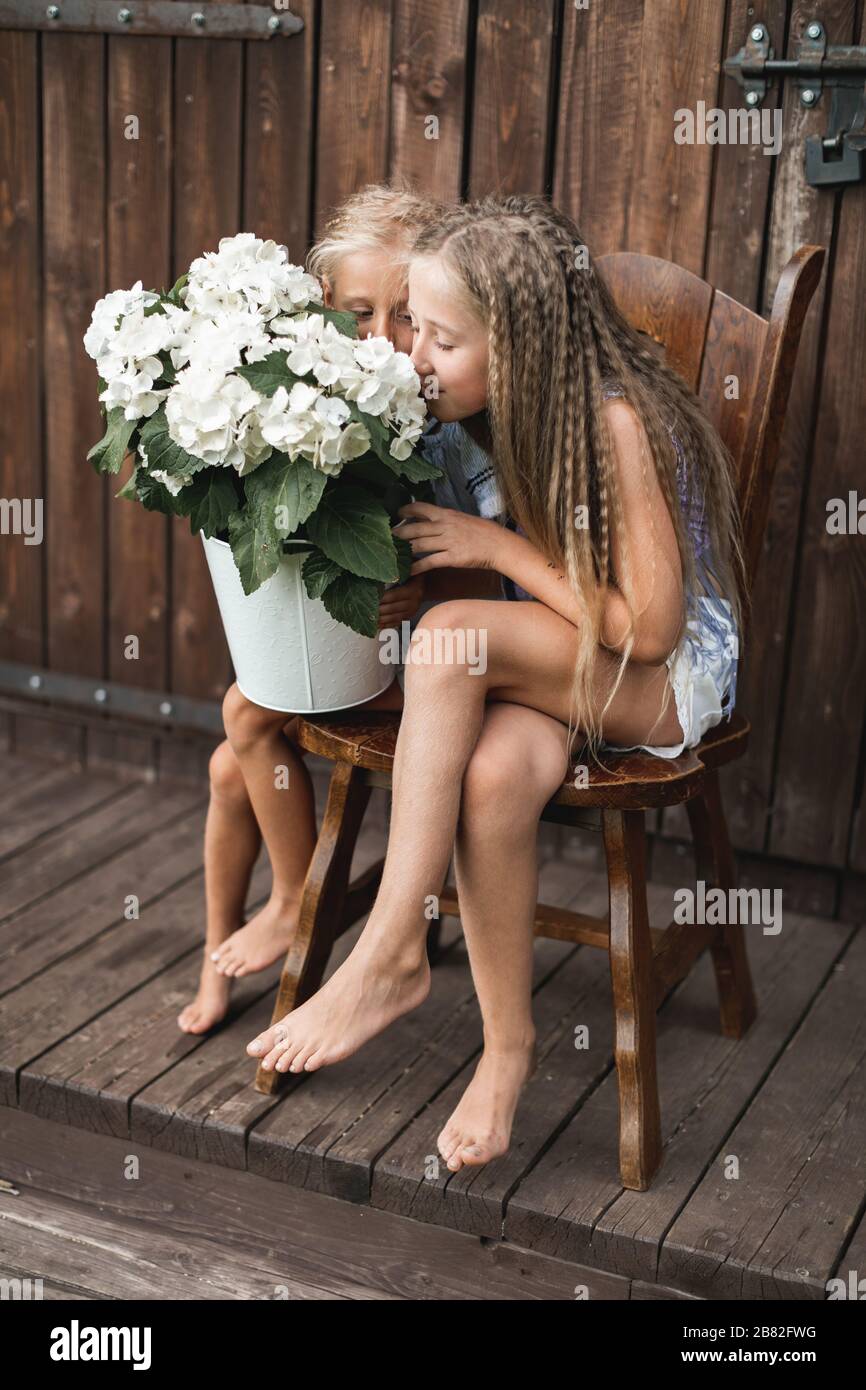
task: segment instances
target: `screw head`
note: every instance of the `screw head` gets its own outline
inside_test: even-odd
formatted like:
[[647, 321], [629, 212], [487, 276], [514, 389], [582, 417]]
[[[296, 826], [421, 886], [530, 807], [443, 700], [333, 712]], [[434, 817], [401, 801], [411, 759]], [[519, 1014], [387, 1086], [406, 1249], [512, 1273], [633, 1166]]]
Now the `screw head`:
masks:
[[752, 106], [757, 105], [760, 99], [759, 94], [753, 90], [748, 92], [747, 93], [745, 99], [747, 105]]
[[48, 18], [53, 20], [59, 18], [61, 13], [59, 5], [54, 4], [47, 6], [46, 15]]
[[173, 711], [173, 704], [169, 701], [162, 701], [159, 706], [160, 713], [164, 716], [170, 716]]
[[816, 92], [810, 88], [805, 88], [801, 94], [801, 101], [803, 105], [810, 106], [816, 102], [817, 98]]
[[98, 703], [105, 703], [108, 699], [108, 692], [103, 688], [99, 688], [94, 691], [94, 700]]
[[281, 26], [281, 20], [279, 16], [275, 15], [271, 15], [267, 22], [267, 28], [272, 32], [276, 32], [280, 30]]
[[808, 37], [814, 40], [819, 39], [823, 33], [823, 29], [821, 24], [817, 22], [811, 22], [807, 27], [806, 32]]
[[118, 21], [123, 24], [127, 24], [131, 23], [133, 16], [132, 11], [126, 8], [122, 8], [118, 13]]
[[758, 24], [753, 27], [750, 32], [750, 37], [754, 43], [761, 42], [765, 36], [765, 31], [763, 25]]
[[196, 27], [204, 27], [206, 22], [205, 15], [201, 12], [194, 12], [191, 16], [191, 23]]
[[28, 684], [30, 688], [36, 690], [40, 689], [43, 683], [43, 679], [39, 674], [34, 674], [29, 677]]

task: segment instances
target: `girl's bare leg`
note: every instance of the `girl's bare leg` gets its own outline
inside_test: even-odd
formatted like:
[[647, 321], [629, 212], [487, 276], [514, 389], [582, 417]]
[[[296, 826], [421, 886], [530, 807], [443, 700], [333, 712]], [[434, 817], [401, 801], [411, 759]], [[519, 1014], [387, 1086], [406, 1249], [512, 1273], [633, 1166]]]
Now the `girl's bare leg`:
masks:
[[293, 724], [286, 725], [287, 714], [251, 704], [232, 684], [223, 702], [224, 724], [232, 750], [241, 770], [251, 808], [266, 845], [272, 870], [271, 896], [262, 909], [218, 948], [215, 954], [215, 969], [225, 977], [239, 977], [266, 967], [286, 954], [296, 925], [304, 881], [316, 840], [315, 802], [310, 775], [293, 738]]
[[[347, 1056], [392, 1021], [421, 1002], [430, 988], [425, 948], [427, 898], [440, 892], [456, 835], [464, 773], [480, 733], [487, 697], [525, 705], [567, 723], [576, 643], [576, 628], [542, 604], [459, 599], [436, 607], [424, 615], [417, 627], [451, 633], [450, 651], [459, 659], [462, 636], [475, 632], [486, 636], [486, 666], [458, 659], [406, 665], [405, 706], [394, 761], [391, 827], [381, 887], [369, 918], [350, 956], [311, 999], [248, 1044], [248, 1053], [261, 1058], [265, 1069], [313, 1070]], [[667, 668], [630, 665], [605, 719], [604, 734], [612, 743], [646, 742], [668, 686]], [[653, 736], [663, 747], [682, 737], [673, 702]], [[612, 658], [600, 647], [597, 688], [599, 710], [608, 684], [602, 663]]]
[[[223, 703], [224, 723], [230, 744], [242, 772], [246, 790], [269, 855], [273, 878], [271, 898], [258, 914], [226, 941], [216, 953], [216, 969], [224, 975], [237, 977], [266, 967], [286, 954], [297, 923], [304, 883], [317, 838], [313, 784], [296, 740], [296, 718], [287, 723], [287, 715], [257, 706], [243, 696], [235, 684], [229, 689]], [[400, 708], [403, 695], [396, 680], [386, 692], [357, 708]]]
[[209, 759], [210, 799], [206, 821], [204, 855], [206, 903], [206, 939], [199, 988], [194, 1000], [178, 1015], [178, 1025], [184, 1032], [205, 1033], [224, 1017], [228, 1005], [230, 981], [218, 972], [210, 956], [241, 926], [251, 874], [260, 850], [261, 836], [249, 799], [241, 770], [228, 742], [223, 740]]
[[454, 1172], [464, 1165], [480, 1165], [507, 1151], [519, 1092], [536, 1065], [535, 1038], [531, 1000], [535, 908], [538, 894], [537, 835], [540, 812], [562, 783], [567, 770], [567, 725], [521, 704], [489, 703], [482, 732], [465, 772], [456, 843], [455, 866], [462, 925], [483, 1022], [484, 1048], [471, 1082], [437, 1139], [439, 1151]]

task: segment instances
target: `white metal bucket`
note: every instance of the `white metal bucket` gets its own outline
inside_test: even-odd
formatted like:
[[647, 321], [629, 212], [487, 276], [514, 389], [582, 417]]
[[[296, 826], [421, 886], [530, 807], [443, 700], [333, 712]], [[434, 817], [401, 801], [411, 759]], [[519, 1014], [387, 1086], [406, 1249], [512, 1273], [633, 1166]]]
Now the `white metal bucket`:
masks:
[[283, 555], [278, 571], [253, 594], [245, 595], [229, 543], [201, 535], [239, 689], [253, 704], [288, 713], [322, 713], [350, 708], [374, 697], [389, 686], [396, 672], [381, 662], [379, 640], [359, 635], [330, 616], [321, 600], [308, 598], [300, 572], [307, 551]]

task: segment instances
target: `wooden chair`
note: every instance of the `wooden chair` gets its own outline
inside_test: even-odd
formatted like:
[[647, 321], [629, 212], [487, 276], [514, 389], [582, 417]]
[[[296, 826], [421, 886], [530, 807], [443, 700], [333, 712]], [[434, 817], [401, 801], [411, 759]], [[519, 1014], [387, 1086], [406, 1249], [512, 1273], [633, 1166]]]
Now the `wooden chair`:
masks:
[[[662, 1147], [656, 1067], [656, 1011], [668, 991], [685, 977], [706, 946], [711, 950], [719, 994], [722, 1032], [726, 1037], [741, 1038], [757, 1013], [741, 924], [648, 926], [645, 871], [645, 815], [648, 810], [685, 803], [692, 829], [697, 879], [726, 890], [737, 885], [717, 770], [745, 752], [750, 726], [737, 712], [706, 735], [699, 745], [671, 761], [638, 752], [605, 758], [603, 769], [591, 768], [588, 787], [577, 788], [568, 780], [543, 811], [541, 819], [602, 832], [609, 879], [609, 915], [601, 919], [539, 903], [534, 934], [601, 948], [609, 951], [615, 1014], [615, 1050], [620, 1102], [620, 1173], [625, 1188], [647, 1190], [661, 1161]], [[825, 248], [803, 245], [790, 260], [780, 278], [768, 321], [681, 267], [653, 257], [619, 252], [599, 261], [617, 303], [635, 328], [648, 335], [699, 396], [736, 461], [750, 591], [759, 562], [782, 430], [803, 321], [822, 270]], [[349, 884], [351, 857], [372, 788], [390, 788], [399, 711], [300, 719], [301, 746], [334, 762], [324, 822], [306, 880], [297, 937], [287, 957], [273, 1016], [275, 1022], [318, 990], [333, 942], [372, 906], [380, 878], [382, 861]], [[258, 1068], [256, 1089], [272, 1095], [288, 1075]], [[460, 914], [455, 890], [447, 885], [440, 897], [440, 914]], [[739, 396], [724, 387], [731, 376], [738, 378]], [[439, 927], [434, 924], [429, 945], [434, 953]]]

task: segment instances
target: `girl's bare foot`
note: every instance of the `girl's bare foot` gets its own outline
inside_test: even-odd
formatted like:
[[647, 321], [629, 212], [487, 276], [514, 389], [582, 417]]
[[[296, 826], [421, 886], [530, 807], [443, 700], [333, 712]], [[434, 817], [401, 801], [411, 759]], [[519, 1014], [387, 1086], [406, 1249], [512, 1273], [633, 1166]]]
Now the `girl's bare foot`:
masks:
[[198, 1034], [207, 1032], [223, 1019], [227, 1011], [231, 986], [231, 980], [218, 974], [213, 964], [208, 959], [206, 950], [201, 973], [198, 991], [193, 1001], [184, 1008], [178, 1016], [177, 1021], [181, 1030], [189, 1033]]
[[261, 970], [284, 957], [288, 950], [298, 921], [299, 901], [272, 897], [266, 905], [245, 925], [235, 930], [211, 956], [218, 974], [230, 977], [238, 977]]
[[349, 956], [315, 995], [248, 1044], [247, 1053], [261, 1058], [264, 1069], [311, 1071], [346, 1058], [399, 1017], [419, 1005], [430, 991], [430, 969], [422, 942], [421, 956], [397, 957], [388, 954], [380, 941], [366, 940], [362, 936]]
[[464, 1165], [478, 1166], [506, 1153], [509, 1145], [514, 1113], [522, 1087], [535, 1070], [537, 1061], [535, 1041], [527, 1045], [510, 1049], [492, 1049], [486, 1046], [478, 1063], [473, 1079], [438, 1137], [437, 1146], [449, 1169], [456, 1172]]

